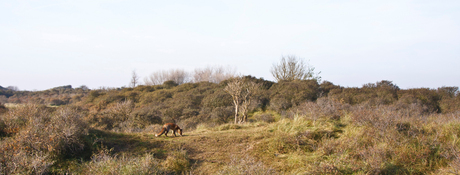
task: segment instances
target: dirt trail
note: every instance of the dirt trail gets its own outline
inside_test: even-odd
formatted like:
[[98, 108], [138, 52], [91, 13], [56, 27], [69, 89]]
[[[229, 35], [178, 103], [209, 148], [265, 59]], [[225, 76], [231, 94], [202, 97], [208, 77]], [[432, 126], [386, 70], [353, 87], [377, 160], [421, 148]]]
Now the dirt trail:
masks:
[[184, 137], [176, 137], [171, 133], [168, 138], [164, 136], [156, 137], [154, 133], [146, 134], [130, 134], [107, 132], [95, 130], [91, 132], [95, 137], [104, 138], [100, 140], [109, 148], [113, 148], [114, 153], [120, 154], [123, 153], [143, 155], [141, 154], [154, 151], [157, 156], [161, 157], [166, 156], [162, 150], [167, 149], [172, 145], [177, 146], [183, 149], [187, 150], [188, 155], [191, 160], [192, 166], [192, 172], [200, 174], [213, 174], [224, 166], [230, 163], [233, 158], [238, 159], [247, 155], [249, 150], [253, 148], [253, 144], [264, 137], [259, 132], [263, 127], [245, 127], [238, 129], [233, 129], [222, 131], [200, 131], [184, 132]]
[[239, 129], [235, 130], [231, 130], [221, 131], [212, 131], [198, 132], [184, 133], [184, 137], [174, 139], [174, 142], [182, 143], [187, 151], [192, 162], [192, 170], [195, 172], [199, 172], [204, 174], [213, 173], [212, 171], [217, 169], [229, 163], [232, 158], [237, 158], [241, 157], [252, 147], [251, 143], [254, 138], [249, 136], [255, 134], [255, 129]]

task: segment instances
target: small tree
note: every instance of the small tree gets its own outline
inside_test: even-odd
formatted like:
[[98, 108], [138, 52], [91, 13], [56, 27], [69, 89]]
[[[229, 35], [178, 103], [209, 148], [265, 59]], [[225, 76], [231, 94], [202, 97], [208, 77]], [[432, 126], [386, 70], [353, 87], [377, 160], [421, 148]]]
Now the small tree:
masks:
[[254, 82], [248, 82], [243, 84], [243, 88], [241, 96], [242, 96], [242, 100], [241, 109], [242, 119], [241, 117], [240, 122], [246, 122], [247, 120], [247, 115], [249, 111], [249, 107], [251, 104], [252, 100], [252, 96], [256, 93], [260, 86], [261, 85]]
[[[249, 105], [250, 107], [252, 97], [260, 86], [259, 84], [252, 82], [245, 82], [241, 77], [237, 77], [232, 80], [232, 81], [228, 83], [224, 90], [232, 96], [232, 98], [235, 110], [235, 124], [237, 123], [241, 123], [246, 122], [247, 118], [247, 114], [249, 110]], [[241, 112], [241, 118], [238, 117]]]
[[139, 77], [134, 70], [133, 72], [132, 70], [132, 75], [131, 79], [130, 86], [134, 88], [135, 87], [139, 84]]
[[162, 84], [166, 81], [174, 81], [175, 83], [180, 85], [181, 84], [189, 82], [189, 73], [181, 69], [172, 69], [168, 71], [159, 71], [152, 73], [149, 77], [145, 77], [144, 81], [146, 85], [158, 85]]
[[320, 75], [319, 77], [320, 72], [316, 74], [316, 77], [314, 74], [314, 70], [315, 68], [307, 63], [305, 63], [303, 59], [297, 57], [292, 55], [288, 55], [290, 56], [282, 56], [280, 63], [276, 65], [276, 64], [273, 65], [270, 71], [273, 76], [278, 82], [281, 81], [305, 80], [311, 79], [315, 79], [319, 82], [321, 78]]
[[235, 111], [235, 125], [238, 121], [239, 106], [241, 102], [241, 94], [243, 85], [243, 81], [240, 77], [236, 77], [238, 78], [234, 78], [231, 82], [230, 81], [224, 89], [224, 91], [225, 91], [231, 95], [232, 97], [233, 102]]
[[228, 67], [219, 66], [211, 67], [209, 66], [205, 68], [199, 68], [194, 70], [192, 78], [192, 82], [199, 82], [206, 81], [214, 83], [219, 83], [224, 80], [234, 77], [236, 73], [235, 74], [235, 69]]

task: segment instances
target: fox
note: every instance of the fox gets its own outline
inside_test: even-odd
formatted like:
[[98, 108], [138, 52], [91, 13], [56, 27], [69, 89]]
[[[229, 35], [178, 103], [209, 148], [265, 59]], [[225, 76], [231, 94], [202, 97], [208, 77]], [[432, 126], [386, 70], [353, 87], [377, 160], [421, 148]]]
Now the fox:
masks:
[[167, 135], [170, 129], [174, 130], [173, 131], [174, 136], [177, 137], [176, 132], [179, 132], [180, 136], [182, 136], [182, 129], [177, 125], [173, 123], [167, 123], [162, 126], [162, 129], [160, 133], [154, 135], [157, 137], [161, 136], [164, 133], [167, 138]]

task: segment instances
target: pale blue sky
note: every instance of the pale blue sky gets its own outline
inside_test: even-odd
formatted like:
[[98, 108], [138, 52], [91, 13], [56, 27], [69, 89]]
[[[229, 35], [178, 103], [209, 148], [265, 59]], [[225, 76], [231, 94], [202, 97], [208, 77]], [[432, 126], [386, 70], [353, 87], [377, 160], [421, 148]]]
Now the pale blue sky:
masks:
[[91, 88], [128, 86], [133, 69], [142, 79], [155, 71], [179, 68], [190, 71], [196, 68], [216, 65], [233, 66], [242, 74], [273, 80], [269, 71], [272, 65], [280, 60], [282, 55], [294, 55], [307, 59], [321, 74], [322, 78], [342, 86], [359, 87], [364, 84], [388, 79], [402, 88], [460, 86], [460, 1], [406, 0], [367, 1], [327, 0], [303, 1], [171, 1], [77, 0], [36, 0], [32, 1], [0, 1], [0, 86], [16, 86], [22, 90], [42, 90], [69, 84], [75, 87], [86, 85]]

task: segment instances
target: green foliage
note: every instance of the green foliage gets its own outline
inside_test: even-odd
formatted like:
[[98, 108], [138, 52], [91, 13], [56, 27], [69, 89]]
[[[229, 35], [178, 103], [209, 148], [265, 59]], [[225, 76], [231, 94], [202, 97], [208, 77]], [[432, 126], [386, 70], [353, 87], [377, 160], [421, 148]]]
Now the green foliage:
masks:
[[232, 104], [232, 99], [230, 95], [224, 91], [220, 89], [216, 91], [215, 92], [204, 97], [202, 101], [202, 105], [203, 107], [214, 108], [227, 106], [231, 106]]
[[319, 84], [314, 80], [304, 80], [300, 81], [282, 81], [274, 85], [270, 89], [271, 94], [270, 97], [270, 109], [278, 111], [286, 110], [292, 107], [300, 104], [307, 101], [314, 101], [317, 99], [319, 92]]
[[439, 102], [439, 107], [442, 113], [452, 113], [458, 110], [459, 110], [460, 104], [460, 97], [458, 89], [458, 87], [442, 87], [437, 89], [438, 94], [440, 95], [441, 99]]
[[2, 95], [7, 97], [7, 98], [12, 96], [14, 95], [14, 91], [6, 88], [4, 88], [0, 86], [0, 96]]
[[416, 89], [402, 90], [399, 92], [400, 100], [403, 103], [409, 104], [413, 103], [422, 105], [426, 108], [426, 112], [441, 112], [441, 110], [439, 104], [440, 99], [441, 101], [441, 96], [435, 91], [437, 90], [433, 90], [426, 88], [420, 88]]
[[344, 102], [352, 105], [357, 104], [366, 103], [370, 105], [392, 104], [398, 100], [399, 87], [395, 85], [390, 81], [383, 80], [374, 84], [372, 83], [366, 84], [361, 88], [333, 88], [328, 92], [330, 97], [344, 101]]
[[176, 150], [170, 151], [166, 159], [162, 164], [165, 168], [167, 171], [179, 174], [180, 173], [186, 173], [191, 167], [190, 159], [189, 159], [187, 151], [181, 147], [175, 149], [178, 149]]
[[331, 82], [327, 81], [323, 81], [320, 85], [320, 94], [321, 92], [320, 96], [328, 96], [329, 92], [336, 89], [341, 91], [342, 87], [335, 85]]
[[163, 84], [164, 87], [168, 89], [169, 89], [178, 85], [175, 81], [171, 80], [167, 80], [169, 81], [165, 81]]

